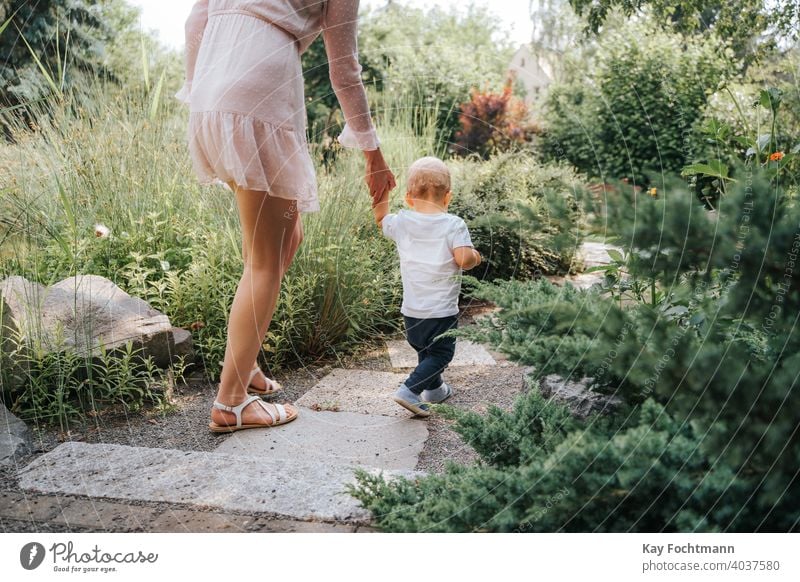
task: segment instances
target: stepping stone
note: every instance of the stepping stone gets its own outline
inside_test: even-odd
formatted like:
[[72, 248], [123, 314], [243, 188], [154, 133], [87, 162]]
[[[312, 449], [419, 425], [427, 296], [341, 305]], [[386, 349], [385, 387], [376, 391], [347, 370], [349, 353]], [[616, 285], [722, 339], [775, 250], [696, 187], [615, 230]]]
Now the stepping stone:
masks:
[[276, 430], [246, 430], [231, 434], [214, 452], [229, 455], [254, 455], [269, 459], [293, 459], [302, 458], [309, 461], [326, 464], [355, 465], [385, 469], [414, 469], [428, 434], [427, 424], [413, 419], [345, 412], [317, 411], [302, 407], [296, 420]]
[[[411, 413], [393, 401], [391, 397], [401, 383], [406, 380], [408, 374], [346, 369], [335, 369], [296, 401], [296, 405], [308, 408], [377, 415], [407, 418], [411, 418]], [[425, 422], [420, 419], [413, 419], [417, 422]]]
[[623, 252], [620, 248], [612, 245], [596, 242], [585, 242], [580, 245], [578, 253], [583, 259], [586, 268], [610, 264], [611, 259], [607, 251], [611, 249]]
[[[458, 339], [456, 343], [455, 355], [449, 366], [461, 366], [496, 365], [496, 362], [483, 346], [467, 340]], [[415, 368], [418, 363], [417, 352], [404, 340], [393, 340], [386, 343], [391, 363], [393, 368]]]
[[[346, 484], [355, 482], [352, 469], [336, 463], [325, 463], [316, 458], [272, 459], [269, 455], [245, 457], [225, 454], [75, 442], [68, 442], [36, 459], [19, 472], [19, 488], [36, 492], [70, 494], [99, 498], [178, 503], [217, 508], [233, 512], [266, 512], [304, 520], [308, 519], [365, 523], [369, 521], [369, 514], [358, 501], [344, 492]], [[386, 472], [388, 477], [402, 473]]]

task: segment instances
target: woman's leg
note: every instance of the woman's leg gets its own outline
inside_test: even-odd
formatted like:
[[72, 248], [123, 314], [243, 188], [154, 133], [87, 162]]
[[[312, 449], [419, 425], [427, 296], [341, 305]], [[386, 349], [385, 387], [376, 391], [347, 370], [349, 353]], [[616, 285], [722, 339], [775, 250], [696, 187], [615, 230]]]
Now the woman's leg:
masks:
[[[231, 184], [236, 196], [239, 210], [243, 242], [244, 271], [235, 295], [229, 318], [228, 338], [217, 400], [225, 405], [237, 405], [247, 397], [245, 383], [255, 362], [273, 315], [279, 294], [281, 279], [288, 268], [302, 239], [302, 228], [295, 201], [274, 197], [264, 192], [236, 188]], [[242, 423], [271, 423], [271, 418], [261, 406], [250, 405], [242, 411]], [[235, 423], [235, 414], [212, 408], [212, 421], [222, 425]], [[294, 408], [287, 404], [287, 412], [291, 414]]]

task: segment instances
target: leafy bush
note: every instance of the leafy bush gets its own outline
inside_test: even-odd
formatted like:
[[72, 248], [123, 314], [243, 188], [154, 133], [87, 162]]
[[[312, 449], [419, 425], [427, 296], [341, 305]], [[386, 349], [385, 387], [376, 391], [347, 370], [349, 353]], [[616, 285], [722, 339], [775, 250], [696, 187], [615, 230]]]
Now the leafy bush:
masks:
[[581, 215], [575, 202], [583, 188], [581, 178], [572, 170], [564, 166], [537, 163], [533, 155], [525, 151], [497, 155], [485, 162], [473, 158], [450, 162], [454, 193], [449, 211], [461, 217], [468, 223], [475, 247], [483, 254], [485, 263], [472, 273], [484, 279], [530, 278], [548, 274], [564, 273], [570, 269], [576, 248], [580, 243]]
[[462, 155], [477, 154], [486, 160], [491, 154], [518, 148], [530, 142], [538, 130], [528, 119], [528, 109], [524, 102], [512, 94], [513, 79], [509, 78], [501, 93], [495, 93], [490, 91], [482, 92], [472, 89], [470, 101], [461, 104], [459, 118], [460, 128], [455, 134], [454, 152]]
[[[757, 164], [787, 187], [792, 186], [796, 189], [800, 170], [800, 120], [792, 110], [793, 99], [799, 102], [796, 90], [789, 87], [787, 94], [776, 87], [757, 89], [745, 86], [740, 88], [738, 97], [730, 88], [726, 91], [728, 99], [717, 98], [713, 112], [708, 112], [699, 131], [706, 141], [706, 146], [700, 157], [693, 163], [684, 168], [682, 174], [689, 177], [689, 182], [699, 199], [710, 209], [714, 209], [729, 186], [737, 178], [730, 171], [740, 161], [744, 160], [749, 164]], [[733, 108], [737, 114], [735, 118], [722, 107], [723, 103]], [[752, 171], [747, 165], [742, 167], [748, 172]], [[782, 107], [786, 100], [788, 107]]]
[[720, 51], [715, 39], [687, 39], [659, 30], [653, 24], [640, 24], [633, 33], [630, 25], [621, 30], [611, 30], [601, 38], [595, 52], [576, 55], [576, 60], [565, 65], [565, 80], [552, 85], [545, 103], [543, 153], [547, 159], [567, 159], [583, 172], [591, 176], [627, 178], [638, 184], [649, 183], [649, 176], [678, 171], [691, 162], [699, 149], [692, 130], [701, 116], [709, 94], [725, 77], [731, 55]]
[[[496, 468], [450, 468], [446, 474], [386, 484], [380, 477], [361, 476], [357, 495], [376, 515], [379, 525], [393, 530], [504, 531], [795, 531], [800, 523], [800, 430], [792, 401], [797, 388], [800, 340], [795, 318], [800, 308], [800, 271], [795, 267], [800, 248], [800, 206], [764, 174], [755, 172], [722, 199], [717, 214], [707, 213], [678, 180], [658, 198], [641, 196], [607, 218], [631, 257], [628, 268], [657, 282], [664, 291], [662, 303], [619, 306], [614, 299], [592, 292], [556, 289], [544, 282], [480, 284], [474, 296], [494, 300], [502, 309], [498, 316], [480, 324], [487, 339], [512, 357], [536, 367], [535, 376], [555, 371], [565, 377], [594, 375], [596, 388], [623, 396], [633, 409], [598, 423], [590, 421], [583, 430], [569, 430], [554, 449], [542, 443], [534, 418], [553, 418], [531, 395], [531, 409], [517, 406], [510, 419], [496, 420], [491, 413], [482, 424], [470, 416], [457, 417], [457, 429]], [[526, 443], [522, 454], [511, 447], [507, 456], [486, 453], [503, 440]], [[551, 429], [551, 440], [563, 433]]]

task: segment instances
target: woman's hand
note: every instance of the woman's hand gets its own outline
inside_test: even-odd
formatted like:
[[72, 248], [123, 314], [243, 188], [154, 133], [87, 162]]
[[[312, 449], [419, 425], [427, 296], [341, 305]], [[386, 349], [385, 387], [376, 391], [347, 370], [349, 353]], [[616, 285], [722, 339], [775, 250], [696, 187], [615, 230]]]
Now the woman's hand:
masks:
[[379, 203], [386, 200], [390, 191], [396, 187], [395, 177], [384, 160], [381, 150], [379, 148], [375, 150], [366, 150], [363, 152], [366, 160], [365, 181], [368, 187], [369, 192], [373, 200], [373, 207]]

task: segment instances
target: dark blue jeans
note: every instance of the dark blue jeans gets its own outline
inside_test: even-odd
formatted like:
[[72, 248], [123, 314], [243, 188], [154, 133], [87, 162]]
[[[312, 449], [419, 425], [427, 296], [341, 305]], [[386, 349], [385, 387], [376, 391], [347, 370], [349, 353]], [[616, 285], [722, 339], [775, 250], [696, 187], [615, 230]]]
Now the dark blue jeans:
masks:
[[405, 382], [406, 386], [414, 393], [420, 394], [424, 391], [439, 388], [442, 383], [442, 372], [452, 360], [455, 350], [455, 337], [435, 339], [440, 334], [457, 327], [457, 315], [447, 317], [426, 319], [421, 319], [404, 316], [407, 342], [416, 350], [418, 357], [418, 365]]

